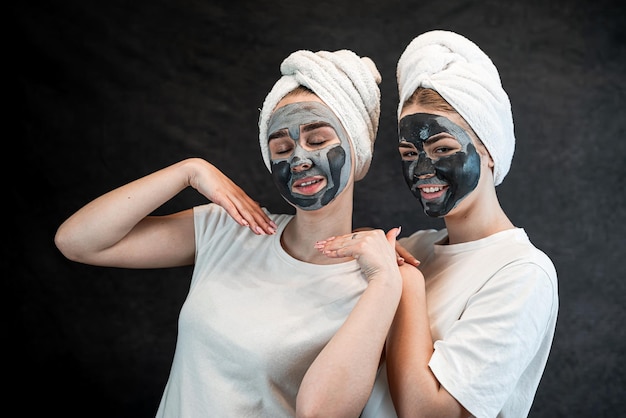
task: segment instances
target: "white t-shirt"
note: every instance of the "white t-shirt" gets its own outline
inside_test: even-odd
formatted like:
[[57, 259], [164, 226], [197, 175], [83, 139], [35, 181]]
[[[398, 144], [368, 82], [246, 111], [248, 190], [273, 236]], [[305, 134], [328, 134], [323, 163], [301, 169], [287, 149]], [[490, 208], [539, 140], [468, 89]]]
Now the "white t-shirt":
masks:
[[520, 418], [527, 417], [546, 364], [556, 325], [558, 306], [557, 275], [551, 260], [530, 242], [524, 230], [519, 228], [504, 231], [476, 241], [452, 245], [443, 245], [447, 240], [447, 230], [423, 230], [398, 241], [421, 262], [419, 267], [426, 280], [426, 293], [434, 350], [429, 366], [443, 387], [476, 417]]
[[196, 258], [189, 293], [180, 312], [177, 344], [169, 378], [156, 416], [172, 418], [203, 417], [237, 418], [254, 417], [293, 417], [295, 413], [295, 400], [301, 380], [313, 360], [343, 323], [368, 284], [356, 261], [330, 265], [315, 265], [294, 259], [282, 249], [279, 236], [293, 215], [269, 215], [279, 227], [275, 236], [255, 235], [247, 228], [239, 226], [219, 205], [209, 204], [194, 208], [196, 243]]

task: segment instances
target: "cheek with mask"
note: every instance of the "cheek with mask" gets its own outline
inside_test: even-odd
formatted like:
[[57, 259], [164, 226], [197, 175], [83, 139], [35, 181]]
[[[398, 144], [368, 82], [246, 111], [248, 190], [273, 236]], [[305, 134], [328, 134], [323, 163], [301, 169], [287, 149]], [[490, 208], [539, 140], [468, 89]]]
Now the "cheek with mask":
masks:
[[[331, 202], [348, 184], [352, 166], [349, 141], [346, 133], [338, 119], [328, 107], [318, 102], [299, 102], [283, 106], [273, 113], [269, 122], [269, 133], [270, 149], [272, 149], [271, 142], [278, 131], [287, 132], [290, 143], [290, 151], [284, 157], [272, 154], [271, 161], [272, 177], [282, 196], [290, 203], [304, 210], [314, 210], [319, 209]], [[328, 145], [312, 143], [303, 148], [302, 142], [316, 137], [316, 130], [325, 130], [326, 134], [321, 136], [328, 137], [328, 128], [333, 130], [332, 138], [339, 138], [339, 142]]]
[[402, 164], [405, 180], [411, 191], [418, 199], [427, 215], [433, 217], [444, 217], [476, 188], [480, 175], [480, 158], [470, 137], [465, 130], [444, 116], [424, 113], [405, 115], [399, 122], [400, 151], [402, 156]]

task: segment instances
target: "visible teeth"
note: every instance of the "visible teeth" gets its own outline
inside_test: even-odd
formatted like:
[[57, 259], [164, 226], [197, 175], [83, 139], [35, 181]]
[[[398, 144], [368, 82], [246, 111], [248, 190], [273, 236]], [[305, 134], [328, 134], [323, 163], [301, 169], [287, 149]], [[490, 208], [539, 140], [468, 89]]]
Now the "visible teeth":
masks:
[[422, 188], [422, 190], [427, 193], [434, 193], [439, 191], [442, 190], [442, 187], [426, 187]]
[[305, 187], [318, 182], [318, 180], [313, 180], [311, 181], [305, 182], [300, 184], [298, 187]]

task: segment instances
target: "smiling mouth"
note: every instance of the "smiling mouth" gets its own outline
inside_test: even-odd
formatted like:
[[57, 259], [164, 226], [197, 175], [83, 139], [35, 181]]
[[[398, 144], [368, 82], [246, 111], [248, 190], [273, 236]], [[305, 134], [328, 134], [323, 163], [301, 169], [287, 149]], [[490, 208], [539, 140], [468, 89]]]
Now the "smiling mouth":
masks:
[[303, 179], [295, 181], [292, 187], [294, 191], [300, 194], [307, 195], [311, 195], [316, 193], [324, 186], [325, 182], [325, 177], [319, 177], [311, 178], [313, 177], [308, 177]]
[[420, 194], [424, 200], [432, 200], [437, 199], [444, 195], [449, 186], [445, 185], [425, 185], [425, 186], [419, 186]]

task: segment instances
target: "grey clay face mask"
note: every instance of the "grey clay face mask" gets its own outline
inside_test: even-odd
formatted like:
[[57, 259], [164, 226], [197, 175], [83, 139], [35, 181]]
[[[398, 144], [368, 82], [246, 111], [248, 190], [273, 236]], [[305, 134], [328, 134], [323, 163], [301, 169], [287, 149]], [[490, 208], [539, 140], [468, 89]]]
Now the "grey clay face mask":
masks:
[[407, 184], [420, 202], [426, 214], [432, 217], [443, 217], [454, 208], [471, 192], [476, 188], [480, 175], [480, 159], [471, 138], [465, 130], [444, 116], [424, 113], [408, 114], [399, 121], [400, 152], [402, 156], [403, 173]]
[[[316, 210], [328, 204], [347, 186], [352, 167], [349, 139], [340, 121], [328, 107], [321, 103], [312, 101], [288, 104], [275, 111], [270, 118], [268, 139], [270, 150], [272, 149], [272, 141], [284, 141], [281, 146], [285, 149], [284, 156], [271, 151], [271, 170], [273, 179], [283, 197], [292, 204], [304, 210]], [[332, 139], [339, 138], [340, 143], [325, 146], [320, 141], [330, 139], [328, 127], [333, 129]], [[326, 186], [318, 190], [316, 186], [322, 176], [327, 180]], [[307, 168], [300, 171], [296, 170], [298, 166]], [[302, 142], [306, 143], [309, 150], [303, 147]]]

